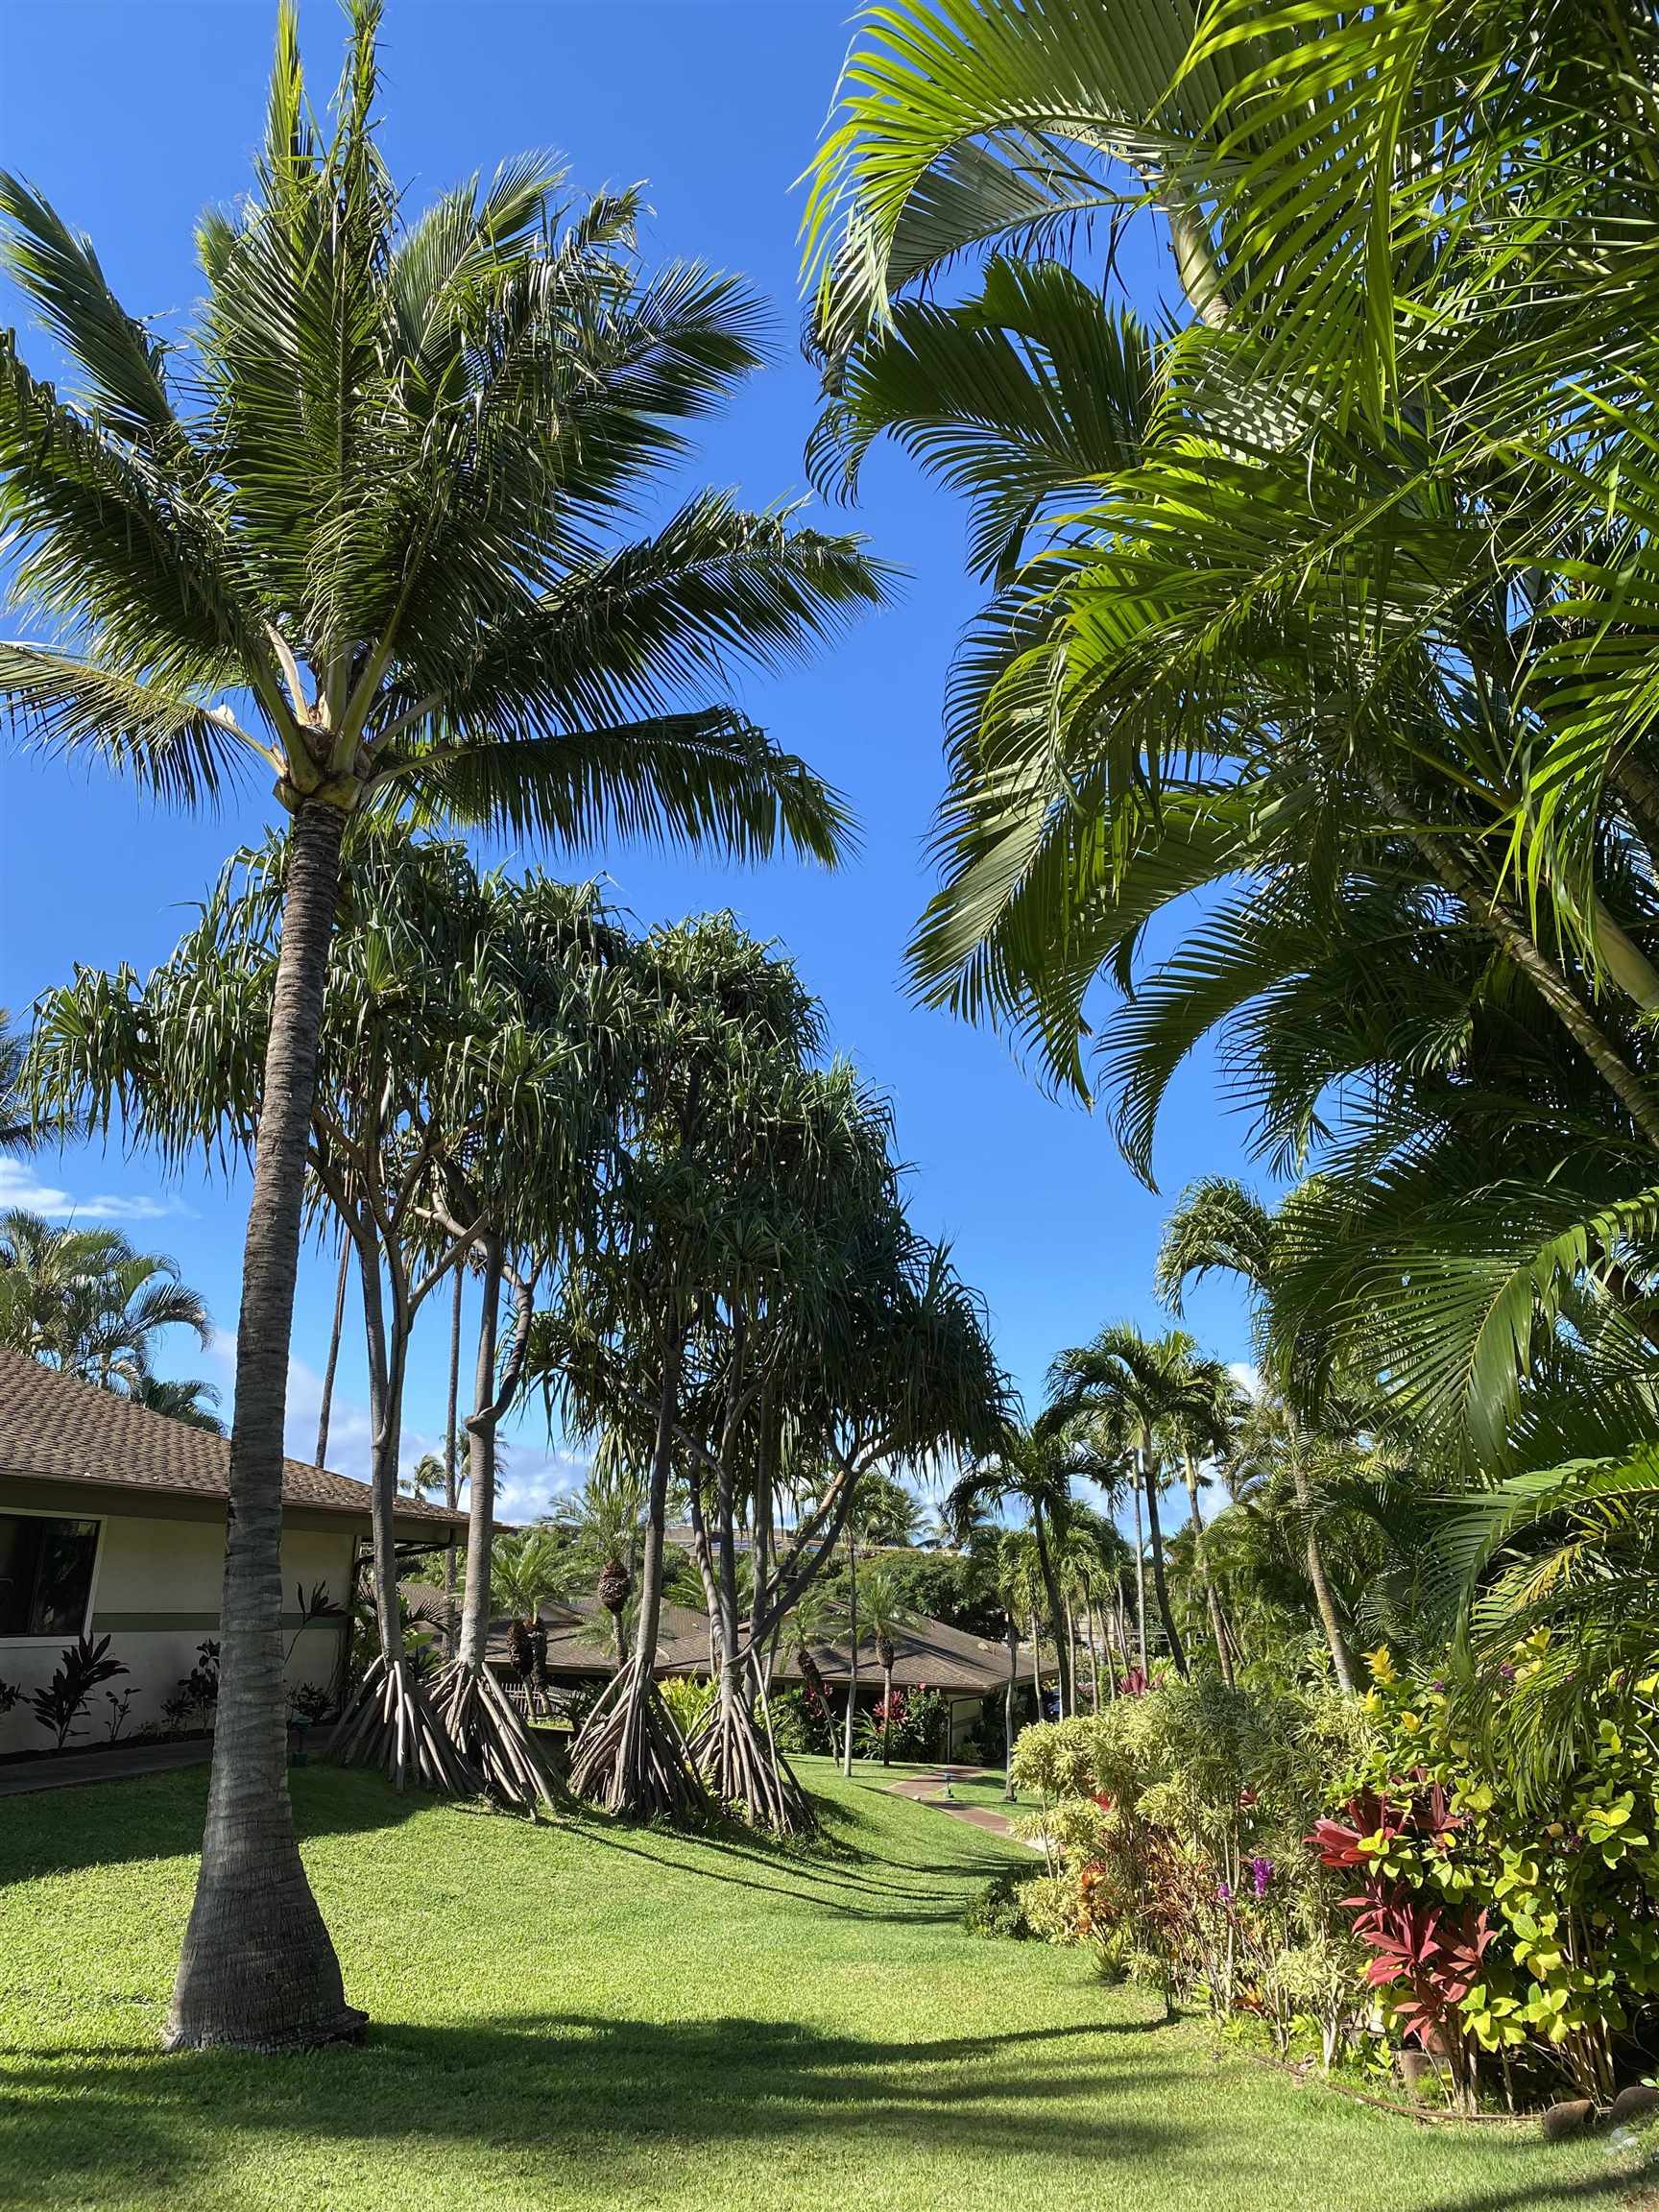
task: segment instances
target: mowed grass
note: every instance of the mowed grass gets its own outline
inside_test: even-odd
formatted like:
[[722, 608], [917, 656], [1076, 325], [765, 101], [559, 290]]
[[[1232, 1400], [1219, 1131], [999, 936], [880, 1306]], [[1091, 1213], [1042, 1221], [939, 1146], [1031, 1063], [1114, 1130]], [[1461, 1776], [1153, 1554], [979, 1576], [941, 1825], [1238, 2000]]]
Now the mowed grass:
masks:
[[294, 1776], [307, 1862], [356, 2000], [374, 2022], [363, 2046], [272, 2061], [221, 2054], [162, 2056], [156, 2044], [189, 1901], [204, 1794], [203, 1771], [0, 1801], [0, 2206], [14, 2212], [369, 2212], [369, 2208], [752, 2207], [780, 2212], [1114, 2207], [1123, 2212], [1502, 2212], [1618, 2200], [1630, 2181], [1599, 2143], [1551, 2151], [1536, 2141], [1420, 2129], [1216, 2051], [1202, 2026], [1165, 2027], [1144, 1996], [1101, 1985], [1081, 1955], [970, 1936], [959, 1920], [976, 1887], [1019, 1848], [887, 1792], [878, 1768], [843, 1783], [828, 1761], [803, 1763], [827, 1810], [827, 1847], [791, 1854], [732, 1835], [694, 1839], [577, 1816], [542, 1827], [390, 1793], [377, 1778], [313, 1768]]

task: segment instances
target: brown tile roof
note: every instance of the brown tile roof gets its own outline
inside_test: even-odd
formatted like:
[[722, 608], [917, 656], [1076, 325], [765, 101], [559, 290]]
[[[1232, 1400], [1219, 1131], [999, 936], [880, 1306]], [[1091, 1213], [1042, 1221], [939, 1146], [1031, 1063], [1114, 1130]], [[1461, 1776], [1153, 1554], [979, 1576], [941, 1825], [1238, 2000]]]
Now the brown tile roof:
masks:
[[[894, 1683], [905, 1689], [924, 1686], [966, 1694], [990, 1695], [1000, 1691], [1007, 1679], [1007, 1646], [1002, 1640], [982, 1638], [927, 1617], [895, 1634]], [[615, 1669], [611, 1620], [593, 1596], [543, 1603], [540, 1615], [548, 1631], [548, 1669], [553, 1675], [609, 1674]], [[708, 1619], [700, 1612], [671, 1604], [662, 1605], [657, 1671], [663, 1673], [709, 1673]], [[845, 1640], [813, 1649], [821, 1674], [830, 1684], [845, 1684], [849, 1673], [848, 1646]], [[873, 1639], [860, 1637], [858, 1656], [860, 1682], [880, 1685], [880, 1668]], [[774, 1679], [792, 1683], [801, 1680], [799, 1658], [785, 1638], [781, 1646]], [[507, 1621], [493, 1622], [487, 1655], [493, 1664], [507, 1664]], [[406, 1584], [411, 1600], [420, 1596], [442, 1607], [442, 1592]], [[1020, 1647], [1021, 1680], [1029, 1677], [1029, 1648]]]
[[[222, 1500], [228, 1499], [229, 1442], [39, 1363], [23, 1354], [0, 1348], [0, 1476]], [[284, 1462], [283, 1503], [367, 1518], [372, 1501], [368, 1484], [288, 1458]], [[452, 1518], [445, 1506], [400, 1497], [397, 1517], [448, 1527]]]

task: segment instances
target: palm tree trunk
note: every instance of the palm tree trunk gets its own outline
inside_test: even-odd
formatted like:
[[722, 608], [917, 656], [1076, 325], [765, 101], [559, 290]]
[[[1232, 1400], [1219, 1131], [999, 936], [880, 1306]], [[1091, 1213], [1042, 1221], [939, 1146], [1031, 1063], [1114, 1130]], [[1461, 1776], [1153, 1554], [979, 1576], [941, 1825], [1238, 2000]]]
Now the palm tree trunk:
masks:
[[1040, 1570], [1056, 1647], [1060, 1706], [1063, 1715], [1072, 1707], [1071, 1685], [1072, 1677], [1070, 1623], [1062, 1604], [1059, 1587], [1049, 1551], [1042, 1506], [1032, 1500], [1032, 1526]]
[[1185, 1680], [1189, 1671], [1184, 1649], [1177, 1630], [1169, 1601], [1162, 1543], [1156, 1486], [1149, 1449], [1142, 1448], [1141, 1469], [1147, 1508], [1147, 1527], [1157, 1604], [1171, 1659], [1179, 1675]]
[[495, 1396], [502, 1258], [499, 1243], [492, 1239], [485, 1249], [482, 1282], [482, 1297], [475, 1358], [474, 1417], [468, 1422], [469, 1462], [469, 1521], [467, 1564], [458, 1657], [463, 1666], [476, 1672], [485, 1667], [490, 1622], [495, 1474], [495, 1427], [487, 1417]]
[[843, 1775], [850, 1779], [852, 1770], [854, 1724], [858, 1680], [858, 1633], [856, 1589], [856, 1540], [850, 1526], [847, 1532], [849, 1567], [849, 1685], [845, 1719], [842, 1767]]
[[1101, 1703], [1101, 1682], [1098, 1650], [1094, 1630], [1094, 1611], [1092, 1598], [1085, 1592], [1085, 1626], [1086, 1647], [1090, 1664], [1092, 1701], [1092, 1711], [1097, 1714]]
[[1204, 1588], [1207, 1610], [1222, 1680], [1228, 1688], [1235, 1687], [1235, 1677], [1218, 1599], [1209, 1566], [1200, 1506], [1197, 1474], [1190, 1453], [1183, 1452], [1183, 1461], [1186, 1485], [1192, 1518], [1194, 1555], [1200, 1580]]
[[[459, 1381], [463, 1312], [464, 1266], [458, 1261], [455, 1266], [452, 1298], [449, 1372], [445, 1458], [445, 1503], [452, 1515], [458, 1508], [459, 1489], [457, 1458]], [[459, 1625], [456, 1611], [458, 1574], [458, 1546], [452, 1524], [445, 1551], [445, 1646], [448, 1658], [455, 1659], [459, 1644]]]
[[1005, 1771], [1003, 1797], [1011, 1802], [1015, 1795], [1011, 1773], [1014, 1745], [1014, 1714], [1017, 1687], [1019, 1631], [1017, 1621], [1011, 1613], [1006, 1620], [1006, 1638], [1008, 1648], [1008, 1673], [1004, 1694]]
[[220, 1688], [203, 1859], [166, 2028], [169, 2048], [229, 2045], [262, 2052], [309, 2047], [357, 2033], [366, 2017], [346, 2003], [339, 1961], [308, 1883], [294, 1835], [286, 1771], [287, 1711], [283, 1681], [281, 1530], [285, 1405], [307, 1147], [328, 953], [337, 896], [344, 816], [335, 808], [308, 802], [300, 807], [289, 830], [288, 876], [244, 1259], [229, 1468], [229, 1512], [220, 1626]]
[[331, 1407], [342, 1334], [350, 1253], [350, 1239], [343, 1230], [329, 1345], [322, 1389], [315, 1463], [319, 1469], [325, 1465], [331, 1417]]
[[1140, 1670], [1143, 1678], [1149, 1679], [1149, 1670], [1146, 1629], [1143, 1521], [1142, 1516], [1142, 1487], [1138, 1479], [1133, 1486], [1136, 1538], [1136, 1621]]
[[1313, 1503], [1297, 1441], [1293, 1436], [1289, 1458], [1293, 1485], [1304, 1525], [1308, 1574], [1338, 1683], [1343, 1692], [1352, 1694], [1358, 1686], [1342, 1625], [1340, 1610], [1327, 1574], [1313, 1521]]
[[891, 1732], [892, 1720], [893, 1676], [891, 1664], [883, 1663], [883, 1696], [885, 1715], [882, 1730], [882, 1762], [884, 1767], [891, 1767]]

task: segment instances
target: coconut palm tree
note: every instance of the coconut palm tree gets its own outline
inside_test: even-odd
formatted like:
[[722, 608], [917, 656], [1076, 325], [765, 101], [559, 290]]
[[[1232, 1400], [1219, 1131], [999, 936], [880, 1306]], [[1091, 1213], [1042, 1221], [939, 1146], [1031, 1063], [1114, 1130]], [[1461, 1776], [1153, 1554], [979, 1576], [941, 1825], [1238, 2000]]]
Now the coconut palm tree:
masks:
[[609, 826], [755, 854], [787, 843], [833, 858], [844, 820], [823, 786], [718, 697], [724, 671], [801, 647], [878, 590], [854, 547], [700, 494], [643, 541], [616, 542], [614, 526], [698, 416], [754, 364], [755, 305], [737, 282], [682, 264], [644, 277], [634, 261], [635, 193], [566, 208], [555, 166], [531, 157], [445, 195], [409, 227], [377, 149], [377, 0], [351, 0], [349, 49], [330, 126], [307, 103], [294, 9], [283, 0], [264, 142], [250, 196], [199, 227], [207, 301], [184, 342], [165, 347], [117, 301], [91, 246], [23, 182], [0, 182], [10, 272], [69, 358], [83, 397], [72, 400], [29, 372], [10, 335], [0, 349], [0, 468], [22, 595], [90, 641], [81, 655], [20, 639], [0, 651], [0, 678], [15, 725], [58, 748], [92, 748], [155, 794], [204, 805], [243, 767], [271, 777], [292, 847], [241, 1296], [218, 1724], [205, 1852], [169, 2030], [172, 2042], [276, 2048], [357, 2030], [292, 1837], [278, 1668], [280, 1473], [285, 1385], [316, 1044], [347, 819], [368, 804], [565, 839]]

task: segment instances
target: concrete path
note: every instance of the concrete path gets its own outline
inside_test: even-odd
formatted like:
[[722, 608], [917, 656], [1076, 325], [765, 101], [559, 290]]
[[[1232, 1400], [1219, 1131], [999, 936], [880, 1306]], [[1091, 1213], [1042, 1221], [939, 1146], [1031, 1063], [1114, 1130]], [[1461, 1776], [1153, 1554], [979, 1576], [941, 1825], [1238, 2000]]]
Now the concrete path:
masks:
[[948, 1783], [976, 1779], [990, 1771], [983, 1767], [943, 1767], [932, 1773], [906, 1777], [889, 1786], [891, 1792], [940, 1810], [967, 1823], [1004, 1837], [1013, 1837], [1015, 1824], [1009, 1815], [987, 1806], [951, 1800], [941, 1793]]
[[212, 1752], [211, 1738], [120, 1746], [103, 1752], [56, 1754], [0, 1765], [0, 1796], [40, 1791], [182, 1768], [208, 1762]]

